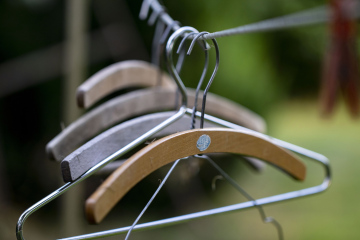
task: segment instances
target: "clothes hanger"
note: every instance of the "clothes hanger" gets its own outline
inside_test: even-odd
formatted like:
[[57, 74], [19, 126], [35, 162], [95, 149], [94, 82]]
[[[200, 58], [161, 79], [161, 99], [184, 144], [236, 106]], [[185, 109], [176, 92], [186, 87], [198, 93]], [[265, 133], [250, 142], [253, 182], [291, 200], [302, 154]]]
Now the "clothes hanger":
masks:
[[105, 96], [118, 90], [131, 87], [146, 87], [161, 86], [165, 88], [175, 88], [175, 84], [165, 75], [159, 76], [158, 71], [160, 71], [151, 64], [144, 61], [136, 60], [128, 60], [121, 62], [115, 63], [99, 71], [78, 87], [77, 92], [77, 102], [79, 107], [88, 108]]
[[160, 167], [179, 159], [199, 154], [212, 153], [234, 153], [254, 157], [258, 159], [264, 160], [283, 170], [297, 180], [305, 180], [306, 167], [303, 162], [289, 152], [262, 138], [240, 130], [217, 128], [211, 129], [197, 129], [185, 131], [173, 134], [156, 141], [142, 149], [130, 158], [107, 179], [86, 202], [86, 214], [89, 221], [93, 223], [99, 223], [123, 196], [137, 183], [142, 179]]
[[[61, 166], [64, 182], [71, 182], [75, 180], [96, 164], [119, 149], [125, 146], [130, 142], [139, 137], [143, 133], [148, 131], [160, 123], [172, 116], [175, 112], [162, 112], [141, 116], [124, 122], [100, 134], [77, 149], [69, 155], [61, 162]], [[184, 116], [164, 129], [152, 136], [153, 139], [157, 139], [160, 137], [171, 135], [171, 134], [189, 129], [191, 120], [190, 116], [184, 115]], [[261, 170], [264, 166], [262, 163], [254, 159], [247, 159], [254, 169]], [[219, 125], [214, 123], [206, 122], [205, 127], [219, 127]], [[196, 127], [200, 127], [198, 123]], [[117, 168], [113, 168], [114, 171]]]
[[[46, 145], [46, 151], [49, 158], [59, 161], [63, 160], [67, 155], [93, 137], [117, 123], [133, 117], [142, 115], [148, 113], [174, 109], [175, 99], [175, 90], [171, 90], [167, 88], [157, 87], [149, 89], [142, 89], [123, 94], [108, 101], [93, 109], [68, 126]], [[221, 97], [214, 94], [209, 94], [208, 101], [208, 113], [214, 115], [219, 115], [223, 118], [256, 131], [264, 132], [266, 128], [264, 120], [259, 116], [238, 104]], [[195, 94], [194, 90], [187, 89], [189, 94], [189, 102], [194, 103]], [[189, 103], [188, 107], [193, 107]]]
[[[58, 197], [74, 186], [81, 182], [109, 163], [122, 156], [132, 149], [145, 141], [150, 137], [181, 117], [185, 114], [192, 114], [192, 110], [187, 108], [187, 100], [186, 91], [176, 72], [174, 72], [174, 66], [169, 64], [172, 60], [171, 51], [177, 38], [187, 32], [196, 32], [196, 29], [189, 27], [184, 27], [179, 29], [172, 35], [167, 43], [167, 50], [169, 68], [173, 74], [182, 94], [182, 105], [175, 115], [171, 117], [149, 131], [145, 133], [140, 137], [106, 158], [102, 161], [90, 169], [74, 182], [69, 182], [53, 192], [30, 207], [20, 216], [16, 227], [16, 235], [18, 240], [24, 240], [23, 231], [24, 224], [27, 218], [42, 207]], [[327, 158], [322, 155], [300, 147], [278, 140], [245, 128], [244, 129], [255, 135], [259, 134], [259, 136], [270, 139], [275, 144], [316, 160], [323, 164], [326, 172], [326, 177], [321, 185], [302, 190], [275, 196], [276, 197], [264, 198], [256, 201], [260, 204], [266, 204], [295, 198], [322, 192], [330, 185], [330, 170]], [[135, 226], [135, 230], [144, 229], [147, 227], [154, 227], [166, 224], [172, 224], [181, 221], [185, 221], [200, 217], [208, 216], [225, 212], [242, 209], [254, 206], [253, 202], [249, 203], [239, 204], [230, 207], [220, 208], [214, 210], [210, 212], [206, 211], [177, 217]], [[105, 231], [101, 233], [94, 233], [84, 237], [74, 237], [71, 239], [85, 239], [88, 237], [96, 238], [116, 234], [122, 231], [127, 231], [130, 227], [126, 227], [121, 229], [116, 229], [109, 231]], [[205, 114], [203, 116], [206, 120], [217, 123], [226, 127], [233, 127], [236, 125], [206, 114]], [[200, 116], [200, 113], [196, 113], [196, 116]], [[239, 130], [242, 127], [238, 126]]]

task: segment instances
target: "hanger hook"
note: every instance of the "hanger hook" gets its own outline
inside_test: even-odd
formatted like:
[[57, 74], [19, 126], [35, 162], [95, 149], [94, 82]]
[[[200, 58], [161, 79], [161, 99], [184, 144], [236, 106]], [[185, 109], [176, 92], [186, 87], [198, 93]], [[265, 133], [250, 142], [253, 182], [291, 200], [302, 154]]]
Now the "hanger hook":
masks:
[[149, 26], [153, 26], [156, 21], [161, 15], [166, 13], [166, 10], [163, 8], [158, 12], [153, 11], [149, 18], [147, 23]]
[[[205, 109], [206, 101], [206, 97], [209, 89], [214, 79], [218, 69], [220, 59], [219, 52], [219, 48], [216, 39], [212, 39], [216, 52], [216, 63], [214, 69], [214, 70], [206, 87], [203, 94], [202, 106], [201, 117], [200, 128], [203, 128], [204, 120]], [[195, 36], [190, 46], [187, 54], [190, 55], [197, 39], [206, 34], [210, 34], [207, 32], [201, 32], [196, 36]]]
[[[208, 69], [209, 61], [209, 55], [207, 49], [207, 44], [205, 40], [202, 40], [202, 44], [199, 44], [203, 49], [205, 53], [205, 62], [202, 74], [199, 81], [196, 89], [194, 102], [193, 111], [191, 117], [191, 129], [195, 129], [195, 121], [197, 106], [198, 95], [201, 87], [206, 75]], [[191, 36], [199, 34], [197, 31], [197, 33], [193, 32], [194, 33], [189, 33], [185, 35], [185, 36], [180, 43], [178, 48], [177, 53], [183, 52], [185, 41]], [[179, 72], [180, 67], [179, 65], [180, 60], [182, 65], [184, 58], [179, 59], [181, 55], [180, 54], [178, 61], [176, 70]]]
[[161, 21], [157, 21], [153, 38], [152, 44], [151, 63], [152, 63], [160, 68], [160, 61], [161, 55], [160, 40], [161, 38], [166, 24]]
[[161, 43], [159, 44], [164, 44], [174, 26], [177, 25], [177, 26], [181, 26], [180, 22], [176, 21], [174, 21], [169, 25], [168, 25], [161, 37], [159, 42]]
[[179, 89], [182, 96], [182, 107], [187, 107], [187, 96], [186, 89], [178, 73], [175, 68], [173, 58], [173, 50], [176, 40], [184, 34], [188, 32], [198, 32], [195, 28], [186, 26], [187, 27], [182, 27], [175, 31], [170, 37], [167, 42], [166, 47], [166, 53], [167, 65], [169, 73], [172, 75]]
[[143, 0], [143, 1], [140, 11], [139, 17], [141, 20], [145, 20], [147, 18], [150, 7], [151, 4], [153, 0]]

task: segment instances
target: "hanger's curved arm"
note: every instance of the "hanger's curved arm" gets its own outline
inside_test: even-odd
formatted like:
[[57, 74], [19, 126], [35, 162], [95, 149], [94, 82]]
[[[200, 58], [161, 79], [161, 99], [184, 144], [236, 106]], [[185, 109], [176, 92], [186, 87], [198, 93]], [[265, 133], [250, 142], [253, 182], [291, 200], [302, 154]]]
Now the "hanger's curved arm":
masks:
[[[87, 113], [71, 124], [67, 127], [46, 145], [46, 151], [49, 158], [54, 160], [61, 161], [69, 154], [87, 141], [115, 124], [136, 116], [143, 115], [149, 113], [170, 110], [174, 108], [176, 94], [174, 89], [158, 87], [142, 89], [123, 94], [104, 103]], [[240, 105], [217, 95], [209, 93], [207, 101], [207, 112], [212, 115], [217, 116], [240, 125], [259, 132], [264, 132], [266, 128], [266, 124], [261, 117]], [[189, 100], [192, 104], [195, 97], [195, 89], [187, 89]]]
[[105, 96], [117, 90], [129, 87], [143, 87], [162, 86], [166, 88], [175, 89], [176, 87], [175, 83], [170, 78], [167, 74], [163, 73], [159, 74], [159, 69], [148, 62], [137, 60], [131, 60], [113, 64], [99, 71], [77, 88], [77, 102], [80, 107], [87, 108], [91, 106], [96, 102]]
[[295, 155], [265, 139], [249, 133], [238, 130], [219, 128], [217, 129], [195, 129], [174, 134], [163, 138], [149, 145], [138, 152], [130, 158], [109, 177], [86, 202], [86, 212], [88, 221], [95, 223], [99, 223], [122, 197], [137, 183], [152, 172], [168, 163], [172, 162], [178, 159], [193, 155], [199, 154], [220, 152], [229, 153], [235, 153], [258, 158], [266, 161], [280, 168], [297, 180], [305, 180], [306, 166]]

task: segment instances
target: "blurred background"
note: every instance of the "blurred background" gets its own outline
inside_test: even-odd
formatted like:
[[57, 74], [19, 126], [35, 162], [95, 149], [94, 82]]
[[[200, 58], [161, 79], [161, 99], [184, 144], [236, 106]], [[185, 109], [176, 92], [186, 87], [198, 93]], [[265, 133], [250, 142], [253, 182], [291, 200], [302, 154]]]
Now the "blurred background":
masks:
[[[149, 61], [154, 28], [138, 18], [142, 0], [2, 0], [0, 4], [0, 239], [15, 239], [15, 226], [21, 212], [62, 185], [59, 163], [48, 160], [45, 154], [45, 145], [65, 127], [83, 113], [76, 107], [75, 88], [94, 73], [115, 62], [136, 59]], [[329, 43], [328, 26], [323, 24], [263, 33], [257, 33], [226, 37], [218, 39], [221, 55], [220, 68], [210, 91], [239, 103], [262, 116], [266, 120], [269, 135], [321, 153], [330, 159], [333, 172], [333, 184], [327, 192], [318, 195], [264, 207], [268, 214], [278, 220], [282, 225], [286, 239], [357, 239], [360, 235], [357, 225], [360, 212], [358, 185], [359, 181], [360, 131], [359, 120], [352, 118], [339, 97], [332, 117], [322, 118], [319, 109], [319, 89], [325, 52]], [[155, 190], [158, 182], [165, 174], [164, 170], [151, 175], [130, 192], [104, 222], [97, 226], [88, 225], [83, 215], [84, 201], [101, 182], [102, 178], [89, 179], [31, 216], [25, 224], [24, 234], [27, 239], [52, 239], [130, 225]], [[327, 2], [316, 0], [289, 1], [285, 0], [261, 0], [222, 1], [218, 0], [174, 1], [164, 0], [168, 13], [185, 26], [192, 26], [201, 31], [213, 32], [288, 14], [321, 5]], [[131, 234], [134, 239], [213, 239], [278, 239], [274, 227], [263, 223], [255, 209], [241, 211], [194, 221], [170, 227]], [[246, 201], [224, 181], [219, 181], [216, 190], [211, 190], [211, 183], [216, 173], [204, 166], [201, 182], [203, 194], [197, 194], [195, 198], [185, 197], [180, 209], [174, 205], [171, 193], [175, 189], [180, 191], [177, 196], [184, 196], [191, 193], [193, 182], [171, 179], [168, 187], [161, 192], [141, 221], [144, 222]], [[242, 162], [237, 160], [219, 162], [253, 197], [257, 198], [317, 185], [323, 177], [322, 168], [306, 160], [308, 175], [306, 183], [297, 183], [269, 165], [262, 174], [255, 173]], [[187, 57], [182, 76], [186, 86], [195, 87], [203, 66], [203, 55]], [[118, 236], [109, 239], [122, 239]]]

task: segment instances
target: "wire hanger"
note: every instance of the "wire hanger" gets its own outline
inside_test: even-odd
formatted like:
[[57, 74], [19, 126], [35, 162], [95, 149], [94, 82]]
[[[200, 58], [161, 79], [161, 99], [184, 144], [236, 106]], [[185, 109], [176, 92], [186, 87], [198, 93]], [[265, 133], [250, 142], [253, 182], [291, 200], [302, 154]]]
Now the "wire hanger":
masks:
[[128, 61], [119, 62], [111, 65], [99, 71], [77, 88], [77, 102], [80, 107], [88, 108], [100, 99], [107, 95], [120, 89], [123, 89], [129, 87], [147, 87], [160, 86], [171, 89], [175, 88], [175, 84], [164, 74], [160, 82], [158, 79], [157, 69], [152, 64], [138, 60], [126, 60]]

